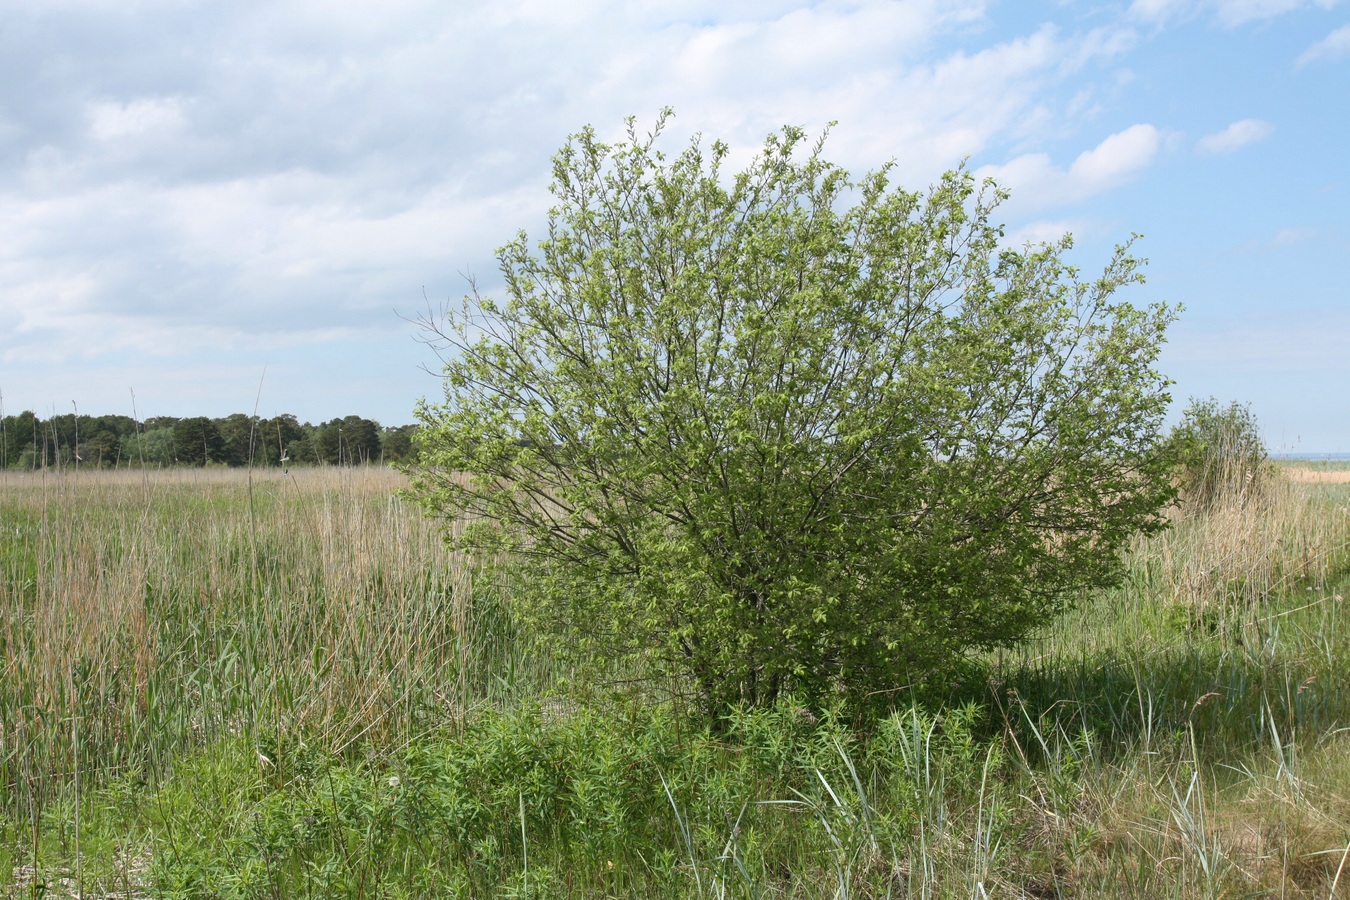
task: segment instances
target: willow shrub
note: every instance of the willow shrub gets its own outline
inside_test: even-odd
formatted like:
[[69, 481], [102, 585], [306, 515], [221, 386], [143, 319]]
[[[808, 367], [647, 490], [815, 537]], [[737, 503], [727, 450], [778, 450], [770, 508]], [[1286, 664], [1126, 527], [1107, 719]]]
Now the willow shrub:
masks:
[[990, 216], [1007, 194], [959, 169], [923, 193], [892, 186], [887, 166], [856, 181], [790, 126], [772, 136], [743, 172], [725, 172], [728, 147], [695, 139], [673, 158], [657, 150], [665, 115], [651, 134], [605, 145], [589, 128], [572, 137], [555, 158], [547, 237], [533, 246], [523, 232], [499, 251], [505, 298], [473, 295], [425, 322], [444, 359], [445, 403], [420, 405], [420, 467], [411, 474], [428, 511], [456, 523], [449, 531], [460, 548], [496, 560], [515, 611], [572, 656], [686, 684], [715, 715], [741, 704], [886, 691], [939, 671], [968, 650], [1014, 643], [1087, 590], [1116, 580], [1129, 536], [1156, 529], [1172, 490], [1158, 440], [1169, 384], [1153, 367], [1174, 309], [1113, 301], [1116, 289], [1141, 280], [1141, 262], [1120, 246], [1099, 276], [1085, 281], [1063, 260], [1071, 239], [1009, 251]]

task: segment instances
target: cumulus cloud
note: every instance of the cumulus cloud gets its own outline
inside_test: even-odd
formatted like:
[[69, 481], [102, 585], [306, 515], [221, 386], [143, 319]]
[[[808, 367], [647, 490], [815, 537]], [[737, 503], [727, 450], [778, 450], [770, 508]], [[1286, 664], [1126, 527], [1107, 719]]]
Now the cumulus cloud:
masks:
[[1300, 68], [1311, 63], [1328, 60], [1340, 59], [1350, 53], [1350, 25], [1345, 25], [1333, 31], [1324, 38], [1311, 46], [1296, 59], [1296, 67]]
[[1070, 178], [1087, 193], [1095, 193], [1115, 186], [1152, 162], [1159, 148], [1160, 136], [1158, 129], [1149, 124], [1137, 124], [1104, 140], [1095, 148], [1079, 155], [1069, 169]]
[[672, 138], [700, 130], [730, 140], [742, 156], [753, 153], [766, 133], [787, 121], [818, 129], [838, 118], [830, 152], [848, 165], [867, 169], [895, 156], [903, 180], [921, 182], [1046, 115], [1039, 93], [1095, 62], [1124, 53], [1129, 41], [1111, 28], [1073, 35], [1046, 26], [952, 51], [937, 48], [942, 37], [977, 36], [987, 26], [985, 0], [827, 2], [805, 8], [788, 0], [761, 0], [741, 5], [659, 3], [617, 8], [599, 2], [559, 5], [529, 0], [454, 6], [411, 0], [379, 9], [300, 2], [197, 10], [166, 0], [151, 10], [82, 1], [18, 14], [0, 42], [0, 60], [23, 77], [0, 78], [0, 108], [14, 118], [15, 139], [0, 145], [0, 208], [26, 212], [0, 225], [0, 244], [23, 247], [24, 275], [14, 270], [0, 286], [0, 304], [28, 307], [35, 270], [78, 273], [82, 290], [61, 292], [64, 321], [75, 322], [73, 304], [141, 328], [147, 316], [167, 327], [177, 318], [262, 335], [320, 322], [367, 328], [401, 300], [417, 303], [419, 286], [461, 271], [494, 273], [491, 249], [520, 227], [543, 219], [549, 155], [570, 131], [589, 121], [612, 134], [628, 112], [649, 117], [666, 103], [679, 109]]
[[[788, 122], [818, 132], [835, 119], [828, 155], [856, 172], [894, 159], [897, 181], [919, 188], [968, 156], [1012, 160], [997, 170], [1042, 205], [1083, 199], [1127, 182], [1155, 159], [1162, 139], [1152, 124], [1123, 129], [1065, 165], [1021, 150], [1073, 138], [1123, 90], [1139, 19], [1117, 14], [1045, 24], [984, 0], [745, 0], [661, 0], [640, 4], [535, 0], [391, 0], [378, 6], [297, 0], [203, 6], [178, 0], [62, 0], [13, 8], [0, 32], [0, 359], [49, 367], [90, 355], [158, 353], [205, 372], [212, 352], [233, 354], [210, 364], [237, 369], [235, 354], [388, 337], [382, 359], [416, 369], [406, 327], [392, 312], [463, 291], [462, 271], [495, 290], [494, 248], [523, 227], [538, 237], [548, 203], [549, 156], [586, 122], [616, 138], [628, 113], [648, 124], [660, 107], [675, 106], [669, 147], [699, 131], [731, 142], [734, 166], [756, 151], [765, 134]], [[313, 367], [342, 383], [351, 361], [334, 357]], [[5, 366], [7, 397], [29, 367]]]
[[981, 167], [976, 173], [978, 177], [989, 177], [1011, 189], [1014, 201], [1022, 208], [1041, 208], [1077, 202], [1115, 188], [1129, 181], [1154, 161], [1162, 145], [1163, 135], [1154, 125], [1141, 123], [1109, 136], [1092, 149], [1080, 153], [1067, 169], [1056, 166], [1046, 153], [1025, 154], [1005, 164]]
[[1244, 119], [1232, 123], [1224, 130], [1201, 138], [1196, 145], [1198, 151], [1207, 155], [1219, 155], [1232, 153], [1248, 145], [1259, 141], [1270, 135], [1274, 129], [1270, 123], [1256, 119]]

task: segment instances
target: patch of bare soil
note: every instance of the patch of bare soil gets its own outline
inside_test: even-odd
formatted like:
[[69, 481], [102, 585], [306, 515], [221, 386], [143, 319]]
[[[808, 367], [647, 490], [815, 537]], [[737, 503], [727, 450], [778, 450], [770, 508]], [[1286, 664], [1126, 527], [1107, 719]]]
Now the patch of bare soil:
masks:
[[1327, 484], [1339, 484], [1350, 483], [1350, 469], [1320, 470], [1303, 467], [1286, 467], [1281, 470], [1283, 475], [1291, 481], [1302, 483]]

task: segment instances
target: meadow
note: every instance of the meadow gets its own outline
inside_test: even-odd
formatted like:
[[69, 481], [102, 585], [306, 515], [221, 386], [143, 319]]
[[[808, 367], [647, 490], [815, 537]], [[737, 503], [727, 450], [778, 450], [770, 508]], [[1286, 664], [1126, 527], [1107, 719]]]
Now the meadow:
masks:
[[1350, 897], [1350, 568], [1350, 483], [1276, 471], [1260, 489], [1235, 492], [1204, 510], [1176, 509], [1171, 530], [1134, 543], [1120, 587], [1090, 597], [1019, 649], [971, 659], [948, 677], [881, 697], [882, 713], [782, 703], [709, 724], [664, 685], [594, 682], [532, 651], [504, 593], [444, 547], [437, 524], [400, 496], [401, 474], [377, 468], [0, 473], [0, 897], [139, 897]]

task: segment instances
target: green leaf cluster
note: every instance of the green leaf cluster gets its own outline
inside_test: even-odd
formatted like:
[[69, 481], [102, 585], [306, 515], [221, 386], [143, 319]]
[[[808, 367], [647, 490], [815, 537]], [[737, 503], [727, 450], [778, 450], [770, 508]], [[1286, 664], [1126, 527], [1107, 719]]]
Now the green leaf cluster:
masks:
[[1173, 491], [1158, 443], [1169, 383], [1153, 367], [1174, 309], [1116, 302], [1116, 289], [1141, 280], [1139, 259], [1120, 246], [1099, 277], [1085, 280], [1063, 259], [1071, 239], [1010, 251], [990, 216], [1007, 194], [959, 168], [922, 193], [894, 186], [887, 166], [855, 181], [798, 128], [783, 128], [741, 172], [728, 173], [729, 147], [696, 139], [671, 158], [657, 148], [665, 114], [651, 133], [607, 145], [589, 128], [574, 136], [555, 158], [548, 235], [535, 245], [523, 232], [499, 251], [506, 298], [471, 297], [426, 326], [445, 342], [445, 403], [422, 404], [415, 488], [431, 512], [452, 521], [453, 541], [500, 567], [517, 612], [571, 654], [686, 684], [712, 713], [785, 695], [816, 697], [890, 690], [941, 671], [964, 652], [1016, 642], [1083, 593], [1119, 577], [1120, 551], [1134, 532], [1154, 530]]
[[[954, 709], [936, 717], [913, 705], [878, 722], [874, 735], [858, 735], [847, 720], [825, 712], [818, 718], [785, 698], [773, 705], [729, 712], [726, 742], [666, 704], [614, 713], [585, 709], [559, 717], [528, 705], [504, 712], [487, 711], [460, 731], [420, 737], [391, 757], [343, 758], [302, 743], [227, 744], [186, 759], [145, 808], [157, 834], [153, 875], [156, 897], [504, 897], [529, 883], [543, 896], [689, 896], [701, 877], [744, 888], [733, 896], [762, 895], [765, 882], [808, 883], [836, 857], [852, 857], [871, 844], [873, 859], [858, 866], [860, 878], [890, 881], [893, 848], [915, 839], [922, 817], [950, 807], [943, 820], [960, 819], [976, 802], [984, 775], [1002, 770], [1002, 741], [984, 735], [976, 706]], [[566, 885], [552, 885], [554, 873], [566, 873]]]

